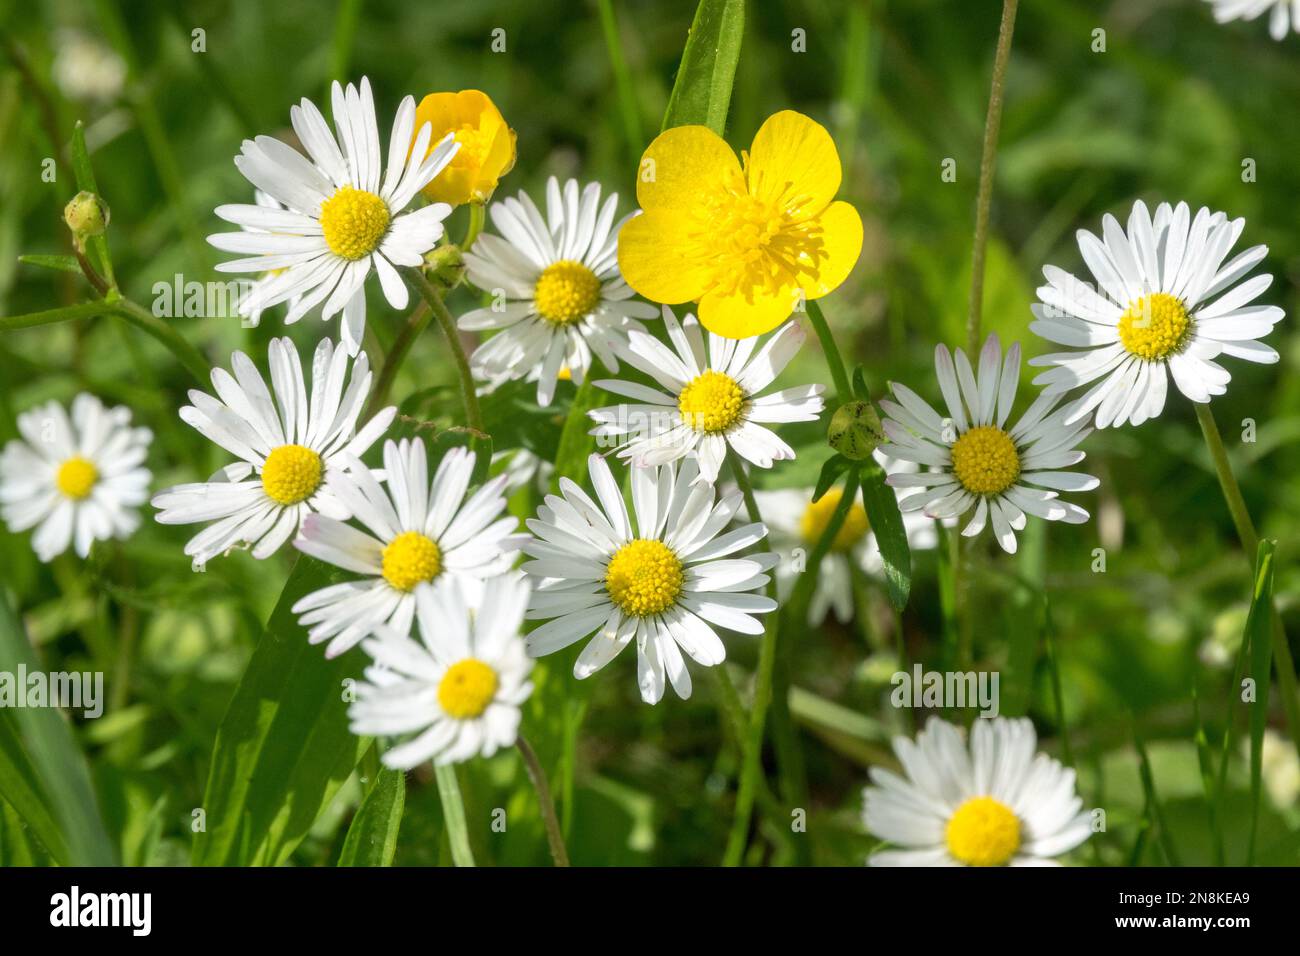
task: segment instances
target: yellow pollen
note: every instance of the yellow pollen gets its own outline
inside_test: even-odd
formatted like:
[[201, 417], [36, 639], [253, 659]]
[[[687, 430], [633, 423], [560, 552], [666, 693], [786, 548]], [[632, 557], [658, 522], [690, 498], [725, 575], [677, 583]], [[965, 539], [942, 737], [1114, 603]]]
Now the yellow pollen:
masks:
[[56, 475], [56, 484], [60, 492], [69, 499], [80, 500], [89, 496], [99, 476], [97, 468], [92, 461], [75, 455], [63, 462]]
[[701, 200], [687, 230], [686, 257], [709, 275], [710, 290], [725, 295], [741, 295], [752, 301], [754, 294], [790, 294], [808, 274], [814, 273], [829, 256], [821, 218], [809, 215], [809, 197], [788, 191], [776, 197], [756, 194], [758, 186], [748, 181], [749, 172], [738, 172]]
[[1000, 428], [991, 425], [973, 428], [959, 437], [951, 449], [954, 474], [965, 489], [974, 494], [995, 495], [1004, 491], [1014, 483], [1021, 473], [1020, 459], [1015, 444], [1007, 433]]
[[683, 422], [697, 431], [707, 433], [719, 433], [727, 431], [741, 419], [747, 404], [746, 396], [737, 382], [728, 375], [710, 369], [688, 382], [679, 395], [678, 405]]
[[436, 542], [419, 532], [409, 531], [398, 535], [382, 551], [382, 575], [391, 586], [400, 591], [409, 592], [422, 582], [434, 580], [442, 571], [442, 553]]
[[681, 561], [662, 541], [651, 539], [636, 539], [621, 547], [609, 561], [605, 578], [605, 586], [614, 604], [629, 616], [642, 617], [657, 615], [672, 607], [682, 589], [683, 571]]
[[391, 218], [387, 203], [375, 194], [349, 186], [343, 186], [321, 205], [319, 220], [326, 243], [334, 254], [347, 260], [359, 260], [374, 250], [387, 231]]
[[1021, 844], [1020, 822], [1014, 813], [1004, 804], [988, 796], [981, 796], [967, 800], [953, 813], [946, 826], [945, 837], [949, 851], [958, 860], [968, 865], [985, 867], [1004, 865], [1015, 855]]
[[450, 167], [478, 169], [486, 159], [492, 145], [494, 130], [486, 132], [471, 124], [463, 124], [454, 130], [454, 138], [460, 147], [450, 163]]
[[1147, 361], [1161, 361], [1185, 348], [1192, 322], [1184, 304], [1174, 296], [1161, 292], [1140, 298], [1131, 304], [1121, 317], [1118, 324], [1118, 332], [1121, 343], [1129, 353]]
[[287, 506], [297, 504], [311, 497], [321, 485], [323, 464], [319, 454], [301, 445], [288, 444], [274, 448], [267, 457], [261, 473], [262, 485], [267, 496], [279, 504]]
[[445, 673], [438, 687], [438, 700], [441, 707], [448, 716], [458, 720], [466, 720], [480, 716], [493, 700], [498, 687], [498, 675], [492, 667], [480, 660], [473, 658], [466, 658], [452, 665]]
[[534, 299], [537, 312], [546, 320], [557, 325], [568, 325], [581, 319], [592, 312], [600, 302], [601, 284], [594, 272], [583, 263], [572, 260], [559, 260], [548, 266], [539, 277], [534, 288]]
[[[815, 545], [825, 531], [832, 515], [842, 498], [842, 489], [831, 488], [817, 501], [808, 504], [800, 521], [800, 534], [806, 544]], [[870, 525], [863, 505], [855, 501], [851, 506], [832, 542], [832, 552], [848, 552], [867, 535]]]
[[767, 251], [775, 239], [785, 228], [786, 220], [781, 210], [772, 204], [747, 193], [732, 193], [729, 201], [722, 204], [720, 209], [721, 215], [715, 225], [717, 238], [731, 253], [747, 262], [756, 261]]

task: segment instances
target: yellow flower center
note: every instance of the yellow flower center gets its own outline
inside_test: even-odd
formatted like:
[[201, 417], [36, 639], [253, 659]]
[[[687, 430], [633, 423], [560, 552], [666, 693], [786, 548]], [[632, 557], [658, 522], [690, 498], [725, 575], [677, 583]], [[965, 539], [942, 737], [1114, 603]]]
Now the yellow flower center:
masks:
[[945, 834], [948, 849], [956, 859], [970, 866], [998, 866], [1006, 864], [1016, 853], [1021, 843], [1020, 821], [1006, 805], [990, 797], [982, 796], [969, 799], [956, 810], [947, 823]]
[[434, 580], [443, 570], [441, 549], [433, 540], [419, 532], [409, 531], [398, 535], [382, 551], [382, 575], [391, 586], [399, 591], [408, 592], [415, 588], [419, 583]]
[[297, 504], [311, 497], [319, 487], [322, 479], [323, 463], [319, 454], [301, 445], [289, 444], [274, 448], [267, 457], [262, 469], [261, 478], [265, 493], [274, 501], [285, 506]]
[[81, 500], [89, 496], [99, 476], [98, 470], [94, 463], [80, 456], [74, 456], [63, 462], [59, 468], [56, 477], [56, 484], [60, 492], [69, 499]]
[[621, 547], [609, 561], [605, 578], [605, 586], [613, 602], [626, 614], [637, 617], [653, 616], [671, 608], [682, 590], [683, 572], [681, 561], [662, 541], [650, 539], [636, 539]]
[[1147, 361], [1160, 361], [1185, 348], [1192, 325], [1192, 321], [1183, 303], [1171, 294], [1161, 292], [1140, 298], [1131, 304], [1121, 317], [1118, 324], [1118, 333], [1122, 344], [1129, 353]]
[[982, 495], [996, 495], [1010, 487], [1020, 475], [1020, 458], [1014, 442], [1006, 432], [995, 426], [979, 426], [964, 433], [951, 447], [954, 474], [967, 491]]
[[463, 124], [454, 129], [454, 138], [460, 147], [450, 163], [451, 168], [476, 170], [481, 166], [487, 157], [493, 141], [495, 130], [484, 132], [475, 125]]
[[349, 186], [343, 186], [321, 205], [319, 220], [326, 243], [334, 254], [347, 260], [358, 260], [373, 251], [387, 231], [391, 218], [387, 203], [375, 194]]
[[711, 273], [711, 289], [723, 293], [752, 295], [755, 289], [772, 294], [795, 288], [802, 280], [801, 273], [815, 273], [828, 254], [820, 218], [807, 216], [808, 197], [785, 193], [776, 198], [753, 195], [743, 173], [734, 180], [723, 184], [700, 203], [689, 236], [693, 244], [686, 254]]
[[747, 263], [756, 261], [769, 249], [785, 227], [786, 219], [782, 211], [772, 203], [746, 193], [729, 195], [730, 201], [720, 205], [721, 219], [717, 224], [717, 240], [731, 255]]
[[678, 405], [683, 422], [697, 431], [707, 433], [718, 433], [727, 431], [741, 419], [747, 404], [746, 396], [737, 382], [728, 375], [710, 369], [688, 382], [679, 395]]
[[[832, 515], [842, 498], [842, 489], [832, 487], [817, 501], [808, 504], [800, 521], [800, 535], [808, 545], [815, 545], [824, 533]], [[865, 537], [870, 527], [866, 512], [862, 505], [855, 501], [851, 506], [832, 542], [832, 552], [848, 552]]]
[[461, 720], [471, 719], [480, 716], [493, 700], [498, 687], [498, 675], [492, 667], [480, 660], [473, 658], [467, 658], [456, 663], [447, 670], [438, 686], [438, 701], [444, 712], [454, 719]]
[[583, 263], [572, 260], [560, 260], [553, 263], [542, 272], [535, 285], [534, 298], [537, 311], [546, 320], [557, 325], [567, 325], [581, 319], [592, 312], [600, 302], [601, 284], [594, 272]]

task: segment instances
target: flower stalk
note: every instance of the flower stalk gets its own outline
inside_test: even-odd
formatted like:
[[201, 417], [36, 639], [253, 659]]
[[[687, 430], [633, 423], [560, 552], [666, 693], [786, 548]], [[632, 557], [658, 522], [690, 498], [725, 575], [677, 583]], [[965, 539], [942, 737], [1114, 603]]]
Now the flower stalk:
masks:
[[970, 354], [976, 354], [980, 346], [983, 292], [987, 244], [993, 182], [1004, 97], [1005, 77], [1010, 55], [1018, 4], [1018, 0], [1004, 0], [994, 64], [981, 158], [972, 259], [972, 275], [967, 326], [967, 343]]
[[[1243, 498], [1220, 433], [1208, 403], [1195, 403], [1195, 411], [1213, 463], [1224, 498], [1253, 574], [1259, 546], [1259, 537]], [[1277, 675], [1289, 735], [1300, 753], [1300, 690], [1297, 686], [1294, 664], [1280, 616], [1274, 611], [1272, 617], [1273, 647]]]
[[534, 750], [521, 733], [516, 740], [516, 745], [524, 762], [526, 769], [537, 795], [543, 821], [547, 835], [549, 848], [555, 867], [570, 867], [562, 831], [545, 773]]

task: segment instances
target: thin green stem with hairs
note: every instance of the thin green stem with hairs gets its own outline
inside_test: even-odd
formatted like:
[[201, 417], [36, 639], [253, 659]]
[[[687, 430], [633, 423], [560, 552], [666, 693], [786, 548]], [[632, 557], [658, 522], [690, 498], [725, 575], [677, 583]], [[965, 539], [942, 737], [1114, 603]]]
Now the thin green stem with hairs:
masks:
[[[1221, 436], [1208, 403], [1195, 403], [1195, 411], [1213, 463], [1223, 495], [1252, 572], [1252, 582], [1259, 546], [1259, 537], [1242, 495]], [[1288, 731], [1296, 748], [1300, 754], [1300, 698], [1294, 664], [1280, 616], [1275, 611], [1272, 616], [1274, 660]]]

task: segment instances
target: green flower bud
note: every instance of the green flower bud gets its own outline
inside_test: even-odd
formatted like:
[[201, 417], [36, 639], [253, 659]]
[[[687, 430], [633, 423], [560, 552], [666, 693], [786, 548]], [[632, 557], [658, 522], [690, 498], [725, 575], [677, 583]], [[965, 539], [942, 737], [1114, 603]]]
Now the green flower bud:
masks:
[[72, 232], [78, 248], [82, 248], [86, 239], [104, 234], [110, 221], [110, 211], [108, 205], [97, 195], [88, 191], [80, 191], [66, 206], [64, 212], [65, 222]]
[[870, 457], [875, 448], [886, 440], [878, 413], [870, 402], [854, 401], [841, 406], [834, 413], [828, 431], [828, 441], [831, 447], [850, 461], [863, 461]]
[[453, 288], [460, 283], [465, 271], [462, 252], [458, 245], [452, 244], [444, 244], [436, 247], [424, 255], [426, 272], [433, 283], [445, 291]]

